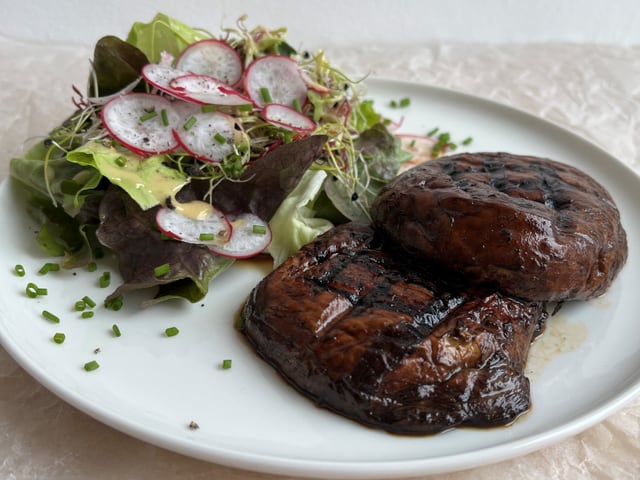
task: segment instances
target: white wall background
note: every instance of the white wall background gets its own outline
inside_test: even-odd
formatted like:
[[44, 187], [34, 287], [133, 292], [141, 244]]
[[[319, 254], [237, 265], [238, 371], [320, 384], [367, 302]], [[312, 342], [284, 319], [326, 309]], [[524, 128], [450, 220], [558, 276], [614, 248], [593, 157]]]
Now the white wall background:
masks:
[[248, 26], [263, 25], [271, 28], [286, 26], [289, 30], [289, 39], [297, 46], [313, 49], [323, 46], [384, 42], [398, 45], [444, 41], [485, 42], [493, 43], [562, 41], [629, 45], [640, 44], [640, 2], [635, 0], [359, 0], [104, 0], [99, 2], [92, 0], [0, 0], [0, 35], [14, 39], [31, 39], [49, 42], [93, 45], [104, 33], [125, 36], [134, 21], [149, 21], [159, 10], [192, 25], [204, 27], [216, 34], [222, 26], [232, 26], [243, 12], [249, 15]]

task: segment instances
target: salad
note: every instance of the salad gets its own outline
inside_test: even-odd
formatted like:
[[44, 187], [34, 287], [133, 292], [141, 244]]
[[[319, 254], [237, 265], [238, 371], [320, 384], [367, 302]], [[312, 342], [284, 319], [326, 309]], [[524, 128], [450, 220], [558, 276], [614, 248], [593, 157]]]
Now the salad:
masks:
[[240, 259], [262, 254], [272, 255], [275, 265], [333, 225], [352, 220], [369, 220], [368, 207], [380, 188], [396, 175], [410, 155], [369, 100], [363, 97], [363, 82], [352, 79], [330, 64], [323, 52], [299, 52], [286, 41], [286, 29], [246, 28], [243, 18], [217, 36], [159, 13], [150, 23], [134, 23], [125, 40], [109, 35], [96, 42], [86, 92], [75, 87], [74, 107], [69, 117], [21, 157], [10, 160], [10, 175], [30, 193], [28, 210], [40, 223], [37, 241], [48, 254], [61, 257], [60, 264], [67, 269], [87, 265], [109, 252], [115, 255], [123, 281], [105, 300], [112, 301], [133, 290], [154, 289], [145, 306], [177, 297], [196, 303], [206, 295], [211, 281]]

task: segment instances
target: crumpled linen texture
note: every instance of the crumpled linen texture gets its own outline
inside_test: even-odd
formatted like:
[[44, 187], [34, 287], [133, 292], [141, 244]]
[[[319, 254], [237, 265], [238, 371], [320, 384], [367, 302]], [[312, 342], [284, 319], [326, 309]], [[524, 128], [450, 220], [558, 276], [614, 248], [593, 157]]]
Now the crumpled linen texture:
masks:
[[[416, 82], [448, 88], [491, 99], [526, 111], [568, 128], [603, 147], [638, 172], [640, 162], [640, 47], [565, 44], [509, 45], [446, 44], [388, 48], [380, 44], [326, 51], [328, 58], [355, 78], [361, 75]], [[62, 401], [36, 382], [0, 346], [0, 479], [160, 479], [164, 478], [249, 480], [294, 479], [246, 471], [212, 464], [173, 453], [135, 439], [100, 423]], [[8, 159], [18, 154], [72, 112], [72, 84], [85, 88], [91, 50], [86, 46], [35, 45], [0, 38], [0, 156], [0, 180], [8, 176]], [[538, 480], [595, 479], [640, 479], [640, 399], [636, 399], [620, 411], [584, 432], [551, 446], [521, 457], [464, 471], [418, 477], [424, 480], [492, 480], [498, 478]]]

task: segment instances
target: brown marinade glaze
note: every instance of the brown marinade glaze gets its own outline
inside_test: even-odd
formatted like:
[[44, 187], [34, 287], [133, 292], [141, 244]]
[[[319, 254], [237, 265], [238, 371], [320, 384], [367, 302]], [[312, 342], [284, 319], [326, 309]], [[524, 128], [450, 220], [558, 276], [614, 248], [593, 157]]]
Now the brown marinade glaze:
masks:
[[605, 292], [627, 259], [627, 241], [617, 208], [607, 190], [587, 174], [573, 167], [549, 159], [503, 153], [474, 153], [448, 156], [424, 163], [397, 177], [384, 188], [372, 206], [374, 225], [386, 234], [392, 244], [415, 258], [425, 260], [456, 274], [463, 280], [527, 299], [550, 301], [583, 300], [599, 296]]
[[291, 257], [256, 286], [244, 307], [242, 331], [256, 351], [292, 385], [319, 405], [357, 421], [392, 432], [406, 434], [431, 434], [459, 426], [485, 427], [508, 424], [530, 407], [529, 380], [522, 374], [531, 341], [543, 328], [546, 312], [542, 303], [519, 300], [491, 291], [443, 286], [437, 273], [390, 252], [367, 224], [346, 224], [326, 233]]

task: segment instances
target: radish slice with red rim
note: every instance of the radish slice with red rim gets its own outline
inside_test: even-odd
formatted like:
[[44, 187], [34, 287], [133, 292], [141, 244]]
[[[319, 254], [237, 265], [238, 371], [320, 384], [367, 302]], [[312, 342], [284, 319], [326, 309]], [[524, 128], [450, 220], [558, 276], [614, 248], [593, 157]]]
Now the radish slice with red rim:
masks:
[[288, 106], [277, 104], [268, 104], [263, 108], [262, 113], [263, 118], [274, 125], [301, 132], [311, 132], [316, 128], [316, 124], [307, 116]]
[[250, 144], [249, 138], [238, 121], [231, 116], [221, 112], [203, 112], [199, 109], [185, 109], [183, 118], [174, 130], [174, 136], [182, 147], [191, 155], [201, 160], [211, 162], [219, 162], [231, 154], [247, 152]]
[[171, 79], [168, 85], [173, 94], [186, 101], [199, 104], [206, 104], [226, 106], [252, 105], [251, 100], [213, 77], [207, 75], [197, 74], [185, 74]]
[[209, 247], [214, 253], [224, 256], [234, 258], [249, 258], [257, 255], [263, 252], [271, 243], [272, 235], [268, 222], [264, 221], [254, 214], [250, 213], [245, 213], [238, 215], [229, 217], [232, 227], [231, 236], [228, 242], [221, 245], [213, 245]]
[[400, 139], [402, 149], [406, 151], [412, 155], [412, 158], [400, 165], [399, 174], [414, 166], [433, 159], [433, 149], [438, 140], [425, 135], [403, 134], [396, 134], [396, 137]]
[[309, 74], [301, 69], [300, 73], [303, 80], [309, 89], [317, 93], [322, 94], [327, 94], [331, 92], [330, 88], [313, 80]]
[[129, 93], [110, 100], [104, 105], [101, 114], [103, 124], [112, 137], [127, 148], [140, 155], [169, 153], [177, 147], [177, 142], [172, 132], [173, 128], [179, 121], [179, 117], [169, 100], [161, 96], [143, 93]]
[[231, 236], [232, 227], [226, 216], [221, 212], [213, 207], [209, 206], [208, 213], [204, 218], [191, 218], [190, 216], [184, 215], [177, 210], [172, 208], [164, 207], [159, 208], [156, 214], [156, 223], [159, 229], [165, 234], [170, 237], [187, 243], [200, 244], [208, 246], [222, 245], [228, 241]]
[[187, 73], [174, 68], [169, 65], [151, 63], [144, 66], [141, 71], [143, 78], [152, 86], [160, 90], [173, 95], [176, 93], [170, 86], [171, 81], [178, 77], [186, 74]]
[[307, 86], [302, 77], [297, 62], [287, 56], [268, 55], [254, 60], [247, 68], [245, 75], [244, 88], [246, 93], [257, 106], [263, 106], [269, 103], [275, 103], [290, 106], [297, 101], [304, 105], [307, 98]]
[[241, 79], [243, 71], [243, 67], [241, 59], [237, 52], [224, 40], [212, 39], [206, 39], [194, 43], [188, 46], [179, 56], [176, 62], [176, 68], [188, 72], [211, 76], [223, 83], [232, 86], [236, 85]]

